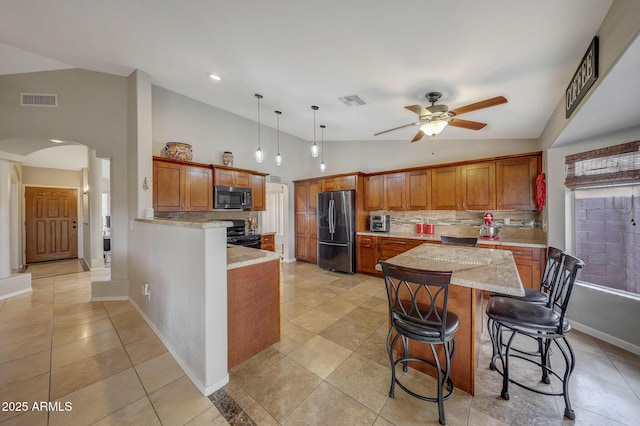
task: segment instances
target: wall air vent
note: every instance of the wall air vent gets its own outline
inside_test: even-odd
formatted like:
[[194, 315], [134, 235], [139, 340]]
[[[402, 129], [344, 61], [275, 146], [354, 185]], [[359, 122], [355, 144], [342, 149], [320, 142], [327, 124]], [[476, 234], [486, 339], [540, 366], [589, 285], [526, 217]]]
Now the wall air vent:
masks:
[[27, 106], [50, 107], [58, 107], [57, 94], [30, 93], [21, 93], [21, 106]]
[[349, 95], [351, 96], [347, 96], [338, 98], [338, 100], [347, 106], [350, 107], [365, 105], [368, 103], [358, 95]]

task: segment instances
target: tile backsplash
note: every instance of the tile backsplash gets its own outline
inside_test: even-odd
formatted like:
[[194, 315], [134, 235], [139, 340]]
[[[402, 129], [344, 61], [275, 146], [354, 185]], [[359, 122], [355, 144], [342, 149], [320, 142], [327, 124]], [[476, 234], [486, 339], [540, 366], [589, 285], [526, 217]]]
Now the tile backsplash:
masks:
[[[435, 235], [468, 236], [478, 236], [480, 227], [484, 222], [483, 216], [485, 212], [475, 211], [430, 210], [422, 211], [390, 211], [370, 212], [370, 214], [390, 214], [391, 233], [398, 233], [415, 234], [417, 223], [431, 223], [435, 225]], [[500, 235], [504, 237], [536, 239], [546, 239], [546, 233], [541, 230], [540, 216], [537, 212], [517, 211], [492, 211], [494, 218], [494, 223], [500, 227]]]

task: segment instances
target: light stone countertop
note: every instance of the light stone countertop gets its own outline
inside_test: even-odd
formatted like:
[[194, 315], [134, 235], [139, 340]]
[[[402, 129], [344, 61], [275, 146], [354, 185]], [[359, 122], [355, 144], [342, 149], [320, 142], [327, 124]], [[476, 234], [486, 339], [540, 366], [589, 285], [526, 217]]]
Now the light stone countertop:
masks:
[[214, 220], [208, 219], [192, 219], [188, 220], [155, 218], [151, 219], [145, 218], [137, 218], [134, 220], [141, 222], [174, 226], [193, 228], [199, 228], [203, 229], [224, 227], [225, 228], [233, 226], [233, 223], [229, 221]]
[[[449, 245], [423, 244], [386, 261], [401, 266], [426, 270], [447, 271], [452, 271], [451, 283], [457, 285], [516, 296], [524, 296], [524, 291], [512, 253], [506, 250], [465, 247]], [[376, 265], [376, 270], [382, 270], [380, 265]]]
[[227, 245], [227, 270], [251, 265], [263, 262], [272, 261], [270, 260], [280, 259], [280, 255], [275, 252], [235, 245]]
[[[478, 244], [489, 245], [495, 245], [497, 246], [502, 245], [523, 247], [536, 248], [546, 248], [547, 247], [544, 241], [529, 239], [502, 237], [498, 240], [485, 240], [478, 236]], [[369, 236], [382, 237], [410, 239], [414, 239], [421, 240], [425, 242], [440, 242], [440, 235], [423, 235], [404, 233], [378, 232], [357, 232], [357, 235], [365, 235]]]

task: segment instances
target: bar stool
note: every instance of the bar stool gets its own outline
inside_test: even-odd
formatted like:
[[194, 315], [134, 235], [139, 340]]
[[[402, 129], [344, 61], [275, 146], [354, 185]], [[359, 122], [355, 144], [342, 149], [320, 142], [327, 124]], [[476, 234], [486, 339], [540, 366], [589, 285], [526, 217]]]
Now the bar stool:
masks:
[[[489, 300], [486, 312], [495, 325], [491, 331], [501, 366], [495, 363], [495, 370], [504, 377], [501, 394], [505, 401], [509, 399], [509, 382], [528, 390], [541, 394], [564, 397], [565, 404], [564, 417], [575, 420], [575, 413], [571, 406], [569, 396], [569, 386], [570, 378], [575, 366], [575, 358], [573, 350], [566, 337], [572, 328], [565, 316], [574, 284], [580, 269], [584, 267], [584, 262], [572, 256], [565, 255], [561, 268], [552, 287], [547, 306], [496, 295]], [[549, 384], [548, 375], [550, 374], [558, 378], [562, 383], [562, 392], [556, 392], [537, 389], [511, 378], [509, 374], [509, 360], [511, 356], [531, 363], [540, 367], [542, 371], [542, 381]], [[527, 336], [534, 339], [543, 339], [543, 351], [535, 356], [518, 351], [511, 352], [514, 341], [517, 335]], [[564, 371], [552, 369], [549, 360], [550, 349], [552, 344], [557, 347], [565, 362]], [[505, 342], [504, 334], [510, 335]]]
[[508, 295], [491, 292], [490, 296], [497, 296], [507, 297], [539, 304], [546, 304], [548, 301], [548, 294], [552, 291], [551, 286], [556, 276], [560, 269], [565, 254], [562, 250], [550, 246], [547, 250], [547, 255], [545, 267], [541, 281], [540, 290], [529, 288], [525, 288], [525, 296], [520, 296]]
[[[537, 304], [546, 305], [549, 300], [549, 295], [552, 291], [558, 274], [561, 268], [565, 254], [561, 249], [549, 246], [547, 252], [546, 262], [541, 281], [540, 290], [525, 288], [525, 296], [520, 296], [508, 295], [491, 292], [489, 296], [493, 297], [497, 296], [519, 300]], [[495, 340], [492, 338], [492, 358], [490, 362], [490, 369], [495, 370], [495, 361], [498, 351]], [[488, 317], [487, 322], [487, 327], [491, 337], [495, 335], [495, 330], [491, 330], [494, 325], [492, 319]], [[542, 339], [538, 340], [538, 353], [542, 353]], [[549, 380], [544, 383], [549, 383]]]
[[[455, 341], [454, 334], [460, 326], [458, 315], [447, 311], [448, 294], [451, 272], [427, 271], [400, 266], [380, 261], [384, 276], [390, 311], [390, 319], [391, 325], [387, 340], [387, 348], [392, 374], [389, 396], [394, 397], [396, 384], [413, 397], [438, 404], [439, 423], [445, 426], [444, 401], [453, 396], [454, 386], [450, 376], [451, 361], [455, 352]], [[401, 363], [406, 373], [409, 361], [421, 362], [435, 368], [437, 375], [437, 397], [430, 397], [418, 394], [403, 384], [396, 375], [396, 366]], [[430, 345], [433, 360], [410, 356], [408, 351], [409, 339]], [[394, 360], [394, 348], [401, 338], [403, 347], [402, 357]], [[444, 354], [444, 367], [434, 345], [442, 345]]]
[[440, 236], [441, 243], [445, 245], [456, 245], [474, 247], [477, 245], [478, 237], [462, 237], [444, 236]]

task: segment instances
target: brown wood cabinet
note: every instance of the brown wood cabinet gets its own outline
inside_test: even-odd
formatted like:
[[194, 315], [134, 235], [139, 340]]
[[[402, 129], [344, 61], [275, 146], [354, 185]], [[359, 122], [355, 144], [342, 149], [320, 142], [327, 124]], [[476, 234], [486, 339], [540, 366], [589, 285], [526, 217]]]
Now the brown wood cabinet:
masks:
[[495, 162], [484, 162], [471, 164], [459, 167], [460, 179], [460, 210], [496, 210], [496, 185]]
[[389, 237], [382, 237], [378, 239], [378, 260], [386, 260], [391, 258], [411, 249], [421, 245], [424, 241], [413, 239], [408, 239]]
[[252, 174], [252, 200], [253, 206], [251, 210], [254, 211], [262, 211], [266, 210], [266, 180], [264, 175]]
[[377, 237], [373, 236], [357, 235], [356, 238], [356, 254], [357, 258], [356, 263], [356, 269], [358, 273], [379, 274], [375, 267], [378, 262], [377, 243]]
[[307, 180], [294, 182], [295, 206], [296, 254], [296, 259], [313, 263], [317, 263], [317, 194], [321, 192], [322, 184], [321, 180]]
[[339, 175], [337, 176], [328, 177], [322, 180], [322, 191], [329, 191], [352, 190], [356, 190], [357, 185], [356, 180], [357, 180], [356, 175]]
[[153, 161], [153, 206], [156, 211], [164, 212], [179, 211], [213, 211], [213, 206], [212, 170], [210, 165], [176, 161], [154, 156]]
[[440, 167], [432, 169], [431, 173], [432, 177], [432, 209], [437, 210], [496, 210], [496, 178], [494, 162], [485, 162], [459, 166]]
[[275, 252], [275, 235], [271, 234], [266, 234], [261, 235], [261, 248], [262, 250], [273, 251]]
[[521, 280], [523, 287], [540, 290], [540, 285], [546, 259], [546, 250], [542, 248], [512, 246], [502, 245], [499, 249], [506, 250], [510, 250], [513, 255]]
[[375, 175], [367, 176], [364, 181], [365, 203], [365, 208], [369, 211], [382, 210], [384, 207], [384, 176], [380, 174], [381, 175]]
[[431, 188], [432, 194], [432, 209], [437, 210], [455, 210], [459, 209], [459, 202], [458, 169], [455, 165], [450, 167], [438, 167], [431, 170], [432, 182]]
[[535, 183], [537, 176], [541, 170], [541, 162], [538, 156], [526, 157], [502, 160], [496, 162], [496, 178], [497, 208], [501, 210], [537, 210], [538, 207], [535, 199], [536, 189]]
[[253, 174], [251, 171], [239, 169], [235, 169], [224, 166], [214, 165], [214, 185], [247, 188], [252, 188], [253, 184]]
[[429, 209], [431, 195], [429, 192], [429, 181], [430, 171], [427, 169], [403, 172], [389, 173], [368, 176], [365, 179], [365, 206], [367, 210], [410, 210]]
[[431, 209], [431, 197], [430, 184], [431, 170], [427, 169], [422, 169], [405, 172], [405, 178], [406, 206], [408, 210], [426, 210]]
[[227, 270], [228, 354], [228, 368], [231, 368], [280, 340], [279, 260], [275, 259], [269, 261]]

